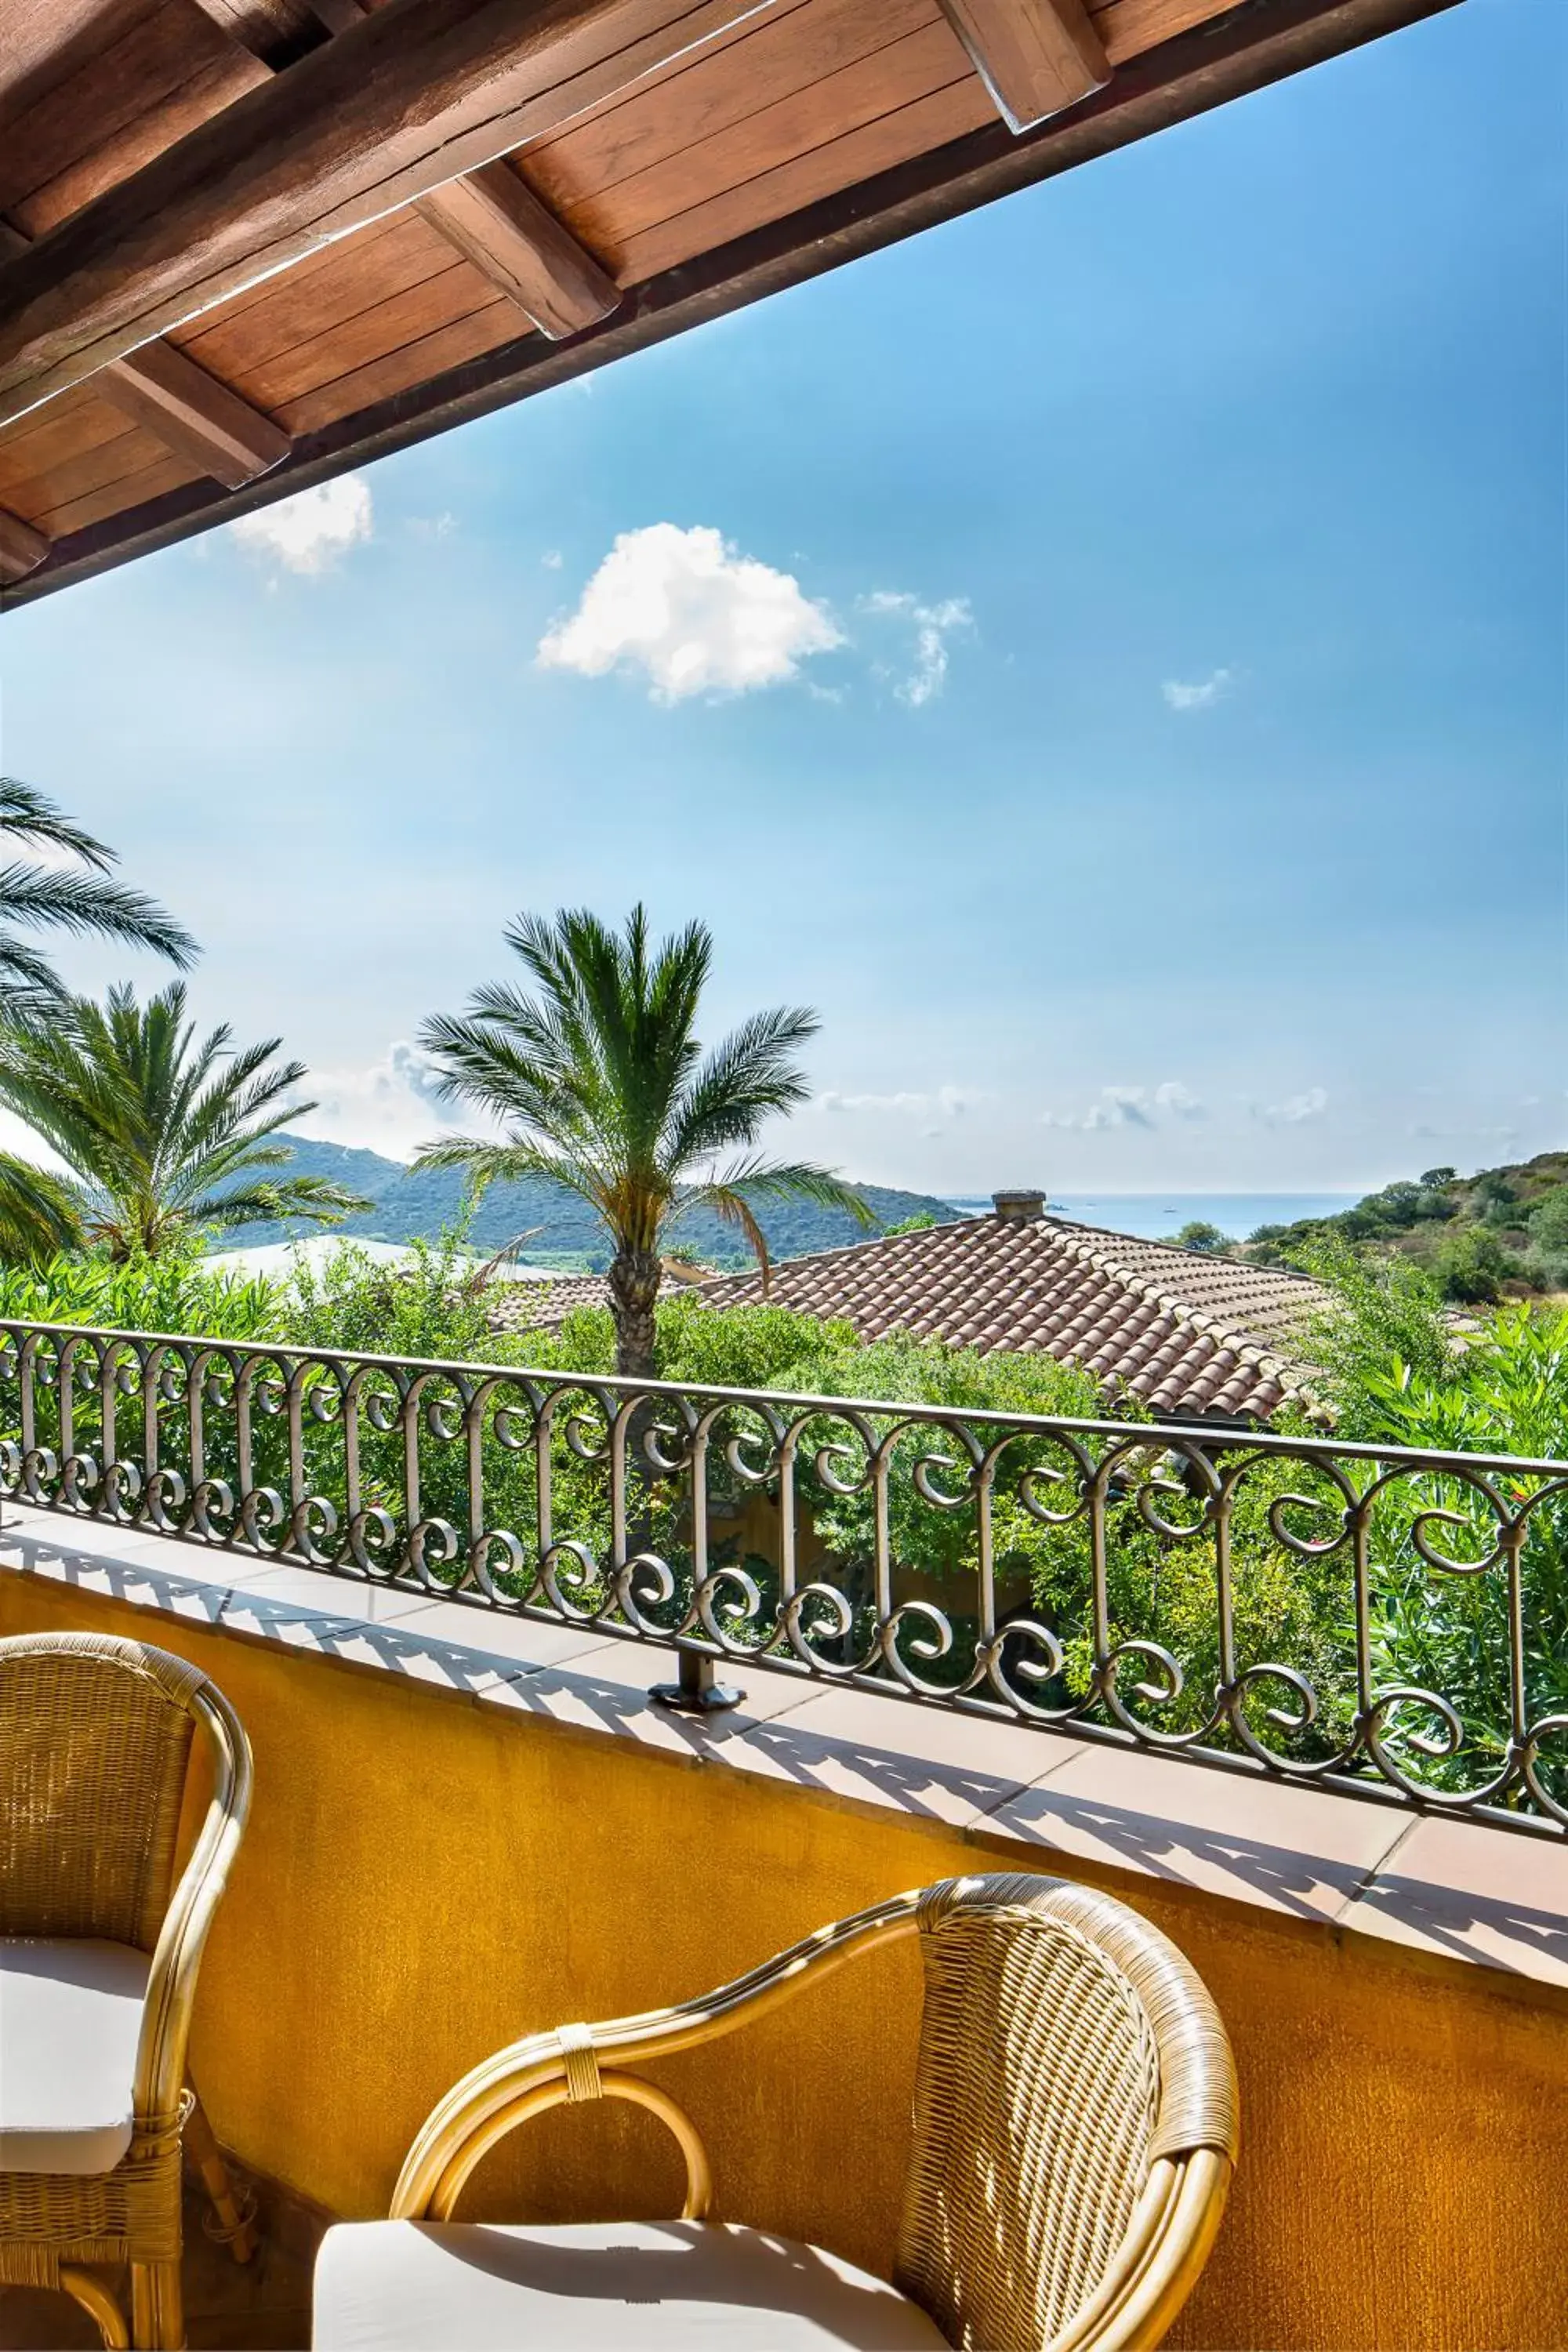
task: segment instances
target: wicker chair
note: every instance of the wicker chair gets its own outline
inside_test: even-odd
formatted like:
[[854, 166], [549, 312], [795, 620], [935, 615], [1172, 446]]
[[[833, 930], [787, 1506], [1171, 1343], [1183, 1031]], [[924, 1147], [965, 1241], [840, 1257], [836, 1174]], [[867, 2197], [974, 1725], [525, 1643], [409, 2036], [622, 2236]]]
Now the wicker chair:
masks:
[[[316, 2267], [317, 2352], [432, 2346], [681, 2347], [949, 2347], [1086, 2352], [1157, 2345], [1200, 2273], [1216, 2232], [1237, 2151], [1237, 2093], [1227, 2038], [1206, 1990], [1183, 1956], [1142, 1919], [1105, 1895], [1044, 1877], [1003, 1875], [952, 1880], [888, 1901], [822, 1931], [704, 2000], [629, 2019], [531, 2036], [473, 2070], [437, 2107], [408, 2153], [387, 2222], [340, 2226], [328, 2232]], [[701, 2140], [679, 2106], [623, 2063], [667, 2057], [727, 2033], [851, 1958], [912, 1934], [922, 1941], [926, 1990], [910, 2160], [891, 2287], [818, 2249], [705, 2221], [712, 2188]], [[557, 2104], [605, 2096], [633, 2100], [667, 2124], [684, 2153], [689, 2189], [680, 2223], [556, 2229], [463, 2227], [449, 2220], [466, 2181], [487, 2152], [515, 2126]]]
[[[184, 2343], [181, 2295], [182, 2135], [187, 2138], [236, 2258], [247, 2260], [255, 2241], [237, 2207], [210, 2128], [185, 2081], [186, 2042], [202, 1948], [249, 1808], [249, 1743], [227, 1702], [201, 1672], [176, 1657], [131, 1641], [80, 1633], [0, 1639], [0, 2284], [61, 2288], [89, 2311], [108, 2346], [171, 2347]], [[175, 1851], [194, 1728], [199, 1724], [214, 1753], [214, 1792], [187, 1867], [174, 1885]], [[131, 2333], [114, 2292], [85, 2265], [131, 2264]]]

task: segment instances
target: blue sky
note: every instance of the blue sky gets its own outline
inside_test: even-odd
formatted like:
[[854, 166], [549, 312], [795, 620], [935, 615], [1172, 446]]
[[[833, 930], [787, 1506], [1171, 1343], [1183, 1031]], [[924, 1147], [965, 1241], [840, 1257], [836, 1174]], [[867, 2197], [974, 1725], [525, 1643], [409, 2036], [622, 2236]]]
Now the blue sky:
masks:
[[[810, 1001], [825, 1019], [795, 1143], [862, 1178], [964, 1192], [1032, 1180], [1062, 1191], [1361, 1186], [1445, 1161], [1468, 1168], [1563, 1143], [1568, 1085], [1568, 815], [1565, 812], [1565, 217], [1568, 11], [1553, 0], [1471, 0], [1453, 13], [621, 365], [384, 463], [276, 530], [221, 532], [9, 616], [0, 633], [5, 761], [101, 831], [205, 941], [195, 1001], [247, 1036], [277, 1029], [319, 1075], [315, 1131], [405, 1152], [437, 1125], [411, 1044], [421, 1018], [500, 971], [509, 916], [581, 901], [617, 916], [639, 895], [665, 924], [701, 915], [717, 936], [713, 1029], [765, 1002]], [[126, 960], [81, 950], [68, 969], [98, 987]]]

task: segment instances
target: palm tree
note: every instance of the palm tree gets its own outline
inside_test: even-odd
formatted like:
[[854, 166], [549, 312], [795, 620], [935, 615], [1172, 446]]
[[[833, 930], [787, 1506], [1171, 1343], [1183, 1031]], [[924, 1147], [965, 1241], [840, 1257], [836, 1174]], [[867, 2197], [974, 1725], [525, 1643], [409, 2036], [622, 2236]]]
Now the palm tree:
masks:
[[54, 1247], [101, 1244], [114, 1259], [157, 1255], [206, 1230], [282, 1218], [329, 1223], [368, 1203], [326, 1179], [300, 1175], [278, 1179], [261, 1172], [286, 1166], [290, 1150], [270, 1139], [288, 1120], [315, 1107], [289, 1099], [306, 1070], [298, 1061], [268, 1067], [280, 1046], [277, 1037], [235, 1051], [226, 1024], [196, 1042], [183, 983], [175, 982], [141, 1006], [129, 987], [113, 988], [102, 1007], [90, 999], [63, 996], [47, 1014], [14, 1027], [0, 1042], [0, 1102], [25, 1120], [66, 1166], [61, 1174], [0, 1153], [0, 1254], [34, 1257]]
[[[195, 940], [154, 900], [110, 878], [116, 854], [68, 819], [50, 799], [18, 780], [0, 776], [0, 851], [21, 851], [0, 867], [0, 1022], [24, 1017], [60, 1000], [65, 991], [51, 961], [30, 942], [17, 936], [16, 926], [110, 938], [162, 954], [180, 969], [187, 969], [197, 954]], [[25, 853], [46, 852], [45, 863]]]
[[807, 1164], [763, 1160], [752, 1149], [767, 1118], [800, 1105], [808, 1092], [795, 1055], [819, 1029], [816, 1013], [802, 1007], [756, 1013], [706, 1054], [694, 1030], [712, 958], [711, 934], [698, 922], [651, 949], [646, 910], [637, 906], [618, 935], [584, 909], [519, 919], [505, 936], [536, 986], [531, 995], [502, 983], [479, 989], [463, 1017], [437, 1016], [426, 1023], [420, 1039], [437, 1065], [442, 1094], [478, 1106], [508, 1129], [500, 1143], [449, 1136], [424, 1148], [416, 1165], [467, 1169], [478, 1192], [494, 1181], [543, 1176], [563, 1185], [597, 1211], [615, 1245], [608, 1276], [619, 1372], [642, 1379], [655, 1370], [655, 1305], [666, 1233], [685, 1211], [707, 1205], [742, 1232], [766, 1274], [769, 1257], [753, 1204], [765, 1198], [801, 1194], [875, 1222], [858, 1194], [830, 1171]]

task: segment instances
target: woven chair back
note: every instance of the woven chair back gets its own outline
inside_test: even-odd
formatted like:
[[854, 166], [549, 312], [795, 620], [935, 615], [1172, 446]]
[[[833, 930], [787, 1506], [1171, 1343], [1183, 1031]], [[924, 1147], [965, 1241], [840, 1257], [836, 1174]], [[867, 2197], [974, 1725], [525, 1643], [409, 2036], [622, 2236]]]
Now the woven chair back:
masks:
[[131, 1642], [86, 1633], [0, 1639], [0, 1935], [109, 1939], [152, 1951], [169, 1900], [193, 1724], [185, 1701], [204, 1677], [184, 1662]]
[[1037, 1879], [971, 1881], [939, 1889], [924, 1937], [925, 1998], [913, 2139], [895, 2279], [932, 2316], [952, 2345], [998, 2352], [1049, 2346], [1093, 2294], [1117, 2253], [1149, 2172], [1161, 2109], [1161, 2063], [1154, 2024], [1137, 1987], [1093, 1933], [1055, 1906], [1080, 1907], [1085, 1894]]

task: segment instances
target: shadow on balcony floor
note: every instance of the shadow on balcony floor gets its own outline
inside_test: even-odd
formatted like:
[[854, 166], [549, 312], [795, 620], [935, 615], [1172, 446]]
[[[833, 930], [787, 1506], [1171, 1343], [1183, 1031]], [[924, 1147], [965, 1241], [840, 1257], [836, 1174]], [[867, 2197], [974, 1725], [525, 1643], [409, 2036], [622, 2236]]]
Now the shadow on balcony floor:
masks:
[[[188, 2187], [185, 2197], [184, 2274], [189, 2352], [291, 2352], [309, 2346], [311, 2254], [305, 2245], [293, 2243], [297, 2230], [267, 2231], [251, 2263], [239, 2265], [204, 2235], [205, 2201]], [[54, 2352], [54, 2347], [99, 2347], [101, 2339], [88, 2315], [66, 2294], [31, 2289], [0, 2287], [0, 2352]], [[114, 2282], [124, 2308], [129, 2306], [124, 2277]]]

